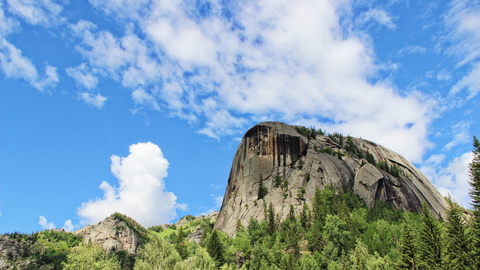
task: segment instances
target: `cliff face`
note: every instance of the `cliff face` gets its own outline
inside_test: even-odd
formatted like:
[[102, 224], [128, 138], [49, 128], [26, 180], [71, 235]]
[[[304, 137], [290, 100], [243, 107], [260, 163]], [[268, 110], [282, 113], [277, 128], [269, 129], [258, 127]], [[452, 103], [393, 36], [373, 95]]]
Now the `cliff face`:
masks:
[[[258, 219], [264, 219], [264, 207], [272, 202], [275, 212], [283, 221], [288, 214], [290, 204], [295, 206], [298, 213], [304, 203], [311, 204], [316, 188], [323, 188], [327, 185], [334, 185], [340, 189], [344, 187], [352, 189], [363, 198], [368, 205], [372, 206], [377, 199], [385, 201], [397, 208], [417, 212], [421, 211], [423, 202], [426, 201], [435, 216], [445, 216], [446, 202], [440, 194], [424, 175], [407, 160], [398, 154], [372, 142], [352, 137], [347, 147], [341, 147], [338, 142], [329, 137], [317, 135], [309, 138], [300, 134], [295, 127], [277, 122], [264, 122], [253, 127], [244, 135], [234, 158], [222, 206], [215, 224], [216, 228], [233, 236], [237, 220], [246, 225], [251, 217]], [[378, 162], [382, 161], [390, 168], [395, 168], [395, 174], [388, 169], [382, 170], [362, 159], [368, 153]], [[264, 186], [267, 193], [259, 200], [259, 185]], [[341, 159], [338, 154], [332, 155], [332, 152], [340, 152]], [[347, 138], [343, 137], [344, 145]]]
[[113, 249], [116, 250], [125, 250], [131, 254], [135, 253], [139, 244], [139, 239], [133, 230], [131, 230], [125, 222], [114, 216], [111, 216], [94, 225], [89, 225], [81, 229], [74, 232], [75, 234], [80, 236], [84, 239], [84, 243], [92, 243], [100, 246], [105, 250], [109, 251]]

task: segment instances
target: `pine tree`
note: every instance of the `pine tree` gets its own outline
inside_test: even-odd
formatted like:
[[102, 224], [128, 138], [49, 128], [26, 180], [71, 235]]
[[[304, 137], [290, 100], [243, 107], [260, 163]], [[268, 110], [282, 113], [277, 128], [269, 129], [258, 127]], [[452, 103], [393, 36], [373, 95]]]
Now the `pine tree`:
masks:
[[467, 233], [467, 229], [466, 220], [462, 210], [458, 204], [454, 202], [449, 198], [446, 199], [449, 205], [449, 208], [447, 212], [447, 239], [446, 260], [448, 269], [470, 269], [469, 250], [470, 245], [469, 240]]
[[220, 238], [216, 229], [214, 229], [211, 235], [207, 245], [207, 251], [210, 255], [216, 262], [218, 267], [219, 266], [223, 265], [225, 259], [224, 258], [224, 249], [223, 244]]
[[183, 261], [184, 260], [188, 257], [187, 243], [185, 241], [185, 235], [184, 231], [182, 227], [181, 226], [178, 232], [176, 241], [175, 246], [176, 249]]
[[430, 211], [426, 203], [424, 201], [423, 208], [423, 222], [422, 227], [420, 233], [420, 241], [419, 248], [420, 258], [420, 262], [423, 267], [427, 269], [442, 269], [442, 262], [443, 258], [442, 249], [441, 232], [437, 221], [430, 212]]
[[471, 204], [473, 207], [473, 216], [471, 220], [472, 228], [473, 245], [472, 252], [472, 256], [475, 260], [476, 269], [480, 269], [480, 250], [480, 143], [478, 139], [474, 136], [473, 141], [473, 153], [474, 157], [469, 167], [470, 171], [470, 176], [471, 180], [470, 183], [471, 187], [470, 194], [472, 200]]
[[302, 227], [306, 230], [308, 230], [310, 226], [309, 212], [310, 212], [308, 205], [308, 204], [305, 203], [303, 206], [300, 218], [300, 222]]
[[242, 224], [240, 219], [237, 219], [236, 228], [236, 234], [238, 235], [240, 233], [245, 231], [245, 227]]
[[270, 202], [267, 215], [268, 221], [268, 225], [267, 230], [269, 235], [273, 235], [275, 232], [275, 227], [276, 229], [275, 222], [275, 217], [274, 213], [273, 206], [272, 202]]
[[403, 229], [403, 236], [402, 240], [400, 244], [400, 250], [401, 258], [398, 267], [400, 269], [416, 269], [417, 265], [416, 252], [415, 241], [411, 226], [407, 223], [405, 223]]

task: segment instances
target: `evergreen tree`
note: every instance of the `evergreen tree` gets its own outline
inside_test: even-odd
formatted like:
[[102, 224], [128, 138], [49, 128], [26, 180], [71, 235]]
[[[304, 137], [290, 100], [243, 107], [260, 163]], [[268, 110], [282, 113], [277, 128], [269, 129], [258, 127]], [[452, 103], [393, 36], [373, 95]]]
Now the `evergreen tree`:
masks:
[[240, 219], [237, 219], [236, 228], [236, 234], [238, 235], [240, 233], [245, 231], [245, 227], [242, 224]]
[[304, 203], [301, 214], [300, 219], [301, 226], [306, 230], [308, 230], [310, 226], [309, 212], [310, 212], [308, 205], [309, 204]]
[[447, 249], [446, 260], [448, 269], [470, 269], [469, 250], [470, 245], [467, 233], [466, 221], [462, 210], [459, 205], [448, 198], [447, 201], [449, 205], [449, 208], [447, 212]]
[[403, 237], [400, 244], [400, 252], [401, 256], [400, 261], [398, 267], [400, 269], [416, 269], [417, 267], [415, 240], [411, 226], [408, 222], [403, 225]]
[[430, 211], [426, 203], [424, 201], [423, 208], [423, 222], [422, 227], [420, 233], [420, 241], [419, 248], [420, 258], [420, 262], [423, 267], [427, 269], [442, 269], [442, 259], [443, 261], [441, 234], [438, 222], [433, 216]]
[[207, 251], [212, 258], [216, 261], [218, 267], [219, 266], [220, 266], [225, 262], [224, 255], [225, 252], [224, 247], [217, 230], [215, 229], [214, 228], [211, 235], [207, 245]]
[[263, 184], [263, 180], [261, 175], [260, 177], [260, 182], [258, 192], [258, 196], [257, 198], [258, 200], [263, 199], [268, 192], [267, 186], [266, 188]]
[[175, 246], [176, 249], [183, 261], [184, 260], [188, 257], [188, 255], [187, 244], [185, 240], [185, 234], [182, 226], [179, 230], [178, 232], [176, 241]]
[[480, 269], [480, 250], [480, 143], [478, 139], [474, 136], [473, 141], [473, 153], [474, 157], [469, 167], [470, 171], [470, 176], [471, 180], [470, 183], [471, 187], [470, 194], [472, 200], [471, 204], [473, 208], [473, 216], [471, 220], [472, 228], [473, 245], [472, 252], [472, 257], [478, 259], [475, 259], [475, 263], [476, 269]]
[[272, 202], [270, 202], [267, 215], [268, 221], [268, 225], [267, 230], [269, 235], [273, 235], [275, 232], [276, 227], [275, 224], [275, 217], [274, 213], [273, 206]]

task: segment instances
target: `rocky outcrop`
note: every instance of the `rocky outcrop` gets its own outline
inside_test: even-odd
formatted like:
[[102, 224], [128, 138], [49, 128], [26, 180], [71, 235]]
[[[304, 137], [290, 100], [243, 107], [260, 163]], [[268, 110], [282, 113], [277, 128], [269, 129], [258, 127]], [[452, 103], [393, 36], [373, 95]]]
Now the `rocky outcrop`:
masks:
[[131, 254], [135, 253], [139, 245], [139, 239], [133, 230], [129, 228], [128, 224], [113, 215], [94, 225], [89, 225], [81, 229], [74, 232], [75, 234], [80, 236], [84, 239], [84, 243], [92, 243], [100, 246], [105, 250], [124, 250]]
[[[424, 200], [436, 216], [444, 216], [446, 209], [446, 201], [424, 175], [407, 160], [393, 151], [369, 141], [351, 137], [347, 148], [332, 137], [317, 135], [308, 137], [299, 133], [296, 127], [277, 122], [263, 122], [248, 130], [241, 141], [234, 158], [223, 203], [214, 227], [232, 236], [238, 219], [246, 226], [250, 217], [263, 220], [265, 206], [272, 202], [276, 214], [283, 220], [288, 214], [290, 204], [297, 206], [307, 203], [310, 207], [316, 188], [323, 188], [327, 185], [333, 185], [339, 188], [350, 188], [362, 197], [368, 205], [372, 206], [376, 200], [382, 200], [396, 207], [409, 211], [421, 211]], [[396, 176], [369, 163], [363, 158], [367, 153], [376, 160], [396, 169]], [[261, 186], [265, 187], [266, 195], [259, 196], [259, 190]], [[347, 138], [340, 139], [345, 143]], [[295, 209], [300, 212], [300, 206]]]

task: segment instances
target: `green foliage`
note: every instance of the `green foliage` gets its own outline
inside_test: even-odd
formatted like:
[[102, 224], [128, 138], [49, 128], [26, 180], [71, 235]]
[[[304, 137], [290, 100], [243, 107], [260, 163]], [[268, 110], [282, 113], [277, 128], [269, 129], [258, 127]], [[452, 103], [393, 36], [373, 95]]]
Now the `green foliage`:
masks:
[[446, 238], [447, 245], [446, 252], [447, 269], [472, 269], [473, 265], [470, 256], [471, 245], [469, 236], [467, 233], [467, 229], [466, 218], [461, 207], [450, 198], [446, 198], [450, 208], [447, 211], [447, 218], [448, 222], [446, 225], [447, 229]]
[[307, 137], [308, 140], [313, 139], [315, 139], [317, 135], [324, 135], [324, 133], [321, 129], [317, 130], [313, 127], [308, 128], [301, 126], [297, 126], [296, 128], [297, 132], [306, 137]]
[[280, 186], [282, 183], [282, 178], [280, 176], [276, 175], [275, 174], [273, 181], [274, 179], [274, 187], [276, 188], [280, 187]]
[[175, 245], [175, 248], [179, 254], [182, 259], [183, 260], [187, 258], [188, 257], [187, 244], [185, 240], [185, 238], [186, 236], [182, 227], [180, 227], [180, 228], [178, 231], [177, 237]]
[[156, 225], [158, 226], [152, 226], [148, 228], [149, 231], [160, 232], [164, 231], [163, 230], [162, 226], [160, 225]]
[[333, 155], [333, 149], [330, 147], [326, 147], [322, 149], [321, 152], [326, 153], [332, 155]]
[[173, 246], [164, 239], [157, 235], [155, 235], [150, 238], [150, 240], [138, 253], [137, 258], [134, 269], [136, 270], [159, 269], [173, 269], [174, 267], [181, 259], [178, 253]]
[[207, 251], [210, 256], [215, 260], [218, 267], [222, 265], [225, 261], [225, 256], [224, 258], [225, 250], [223, 244], [219, 236], [219, 234], [217, 230], [213, 230], [209, 240], [207, 244]]
[[90, 245], [81, 245], [72, 249], [67, 258], [67, 261], [63, 263], [63, 269], [82, 270], [92, 269], [92, 270], [96, 269], [100, 270], [105, 269], [114, 270], [121, 269], [120, 263], [117, 259], [117, 257], [112, 254], [108, 254], [100, 247], [89, 244]]
[[297, 196], [300, 200], [304, 200], [304, 196], [306, 192], [305, 188], [303, 188], [299, 190], [297, 194]]
[[397, 265], [399, 269], [416, 269], [418, 264], [417, 254], [417, 250], [415, 242], [415, 237], [414, 233], [412, 229], [412, 225], [407, 221], [403, 226], [403, 236], [400, 243], [400, 250], [401, 258]]
[[376, 165], [376, 161], [373, 155], [374, 154], [371, 154], [367, 149], [366, 155], [365, 153], [365, 157], [368, 163], [375, 165]]
[[421, 228], [419, 237], [420, 241], [419, 250], [420, 258], [420, 262], [421, 266], [427, 269], [438, 269], [442, 268], [443, 255], [442, 250], [442, 244], [440, 226], [439, 228], [438, 222], [432, 215], [429, 210], [429, 209], [425, 202], [423, 205], [423, 223]]
[[[473, 217], [471, 218], [472, 238], [472, 256], [475, 258], [480, 258], [480, 143], [478, 139], [474, 135], [473, 140], [473, 159], [469, 166], [470, 182], [471, 189], [470, 190], [470, 196], [472, 200], [471, 204], [473, 209]], [[475, 260], [475, 265], [476, 269], [480, 269], [480, 260]]]
[[149, 231], [142, 226], [136, 221], [132, 218], [120, 213], [116, 212], [110, 216], [115, 217], [120, 220], [126, 223], [127, 227], [135, 233], [139, 239], [141, 245], [149, 241]]
[[263, 185], [263, 180], [261, 176], [260, 177], [260, 181], [259, 185], [258, 192], [257, 200], [263, 199], [266, 195], [268, 193], [268, 189]]

